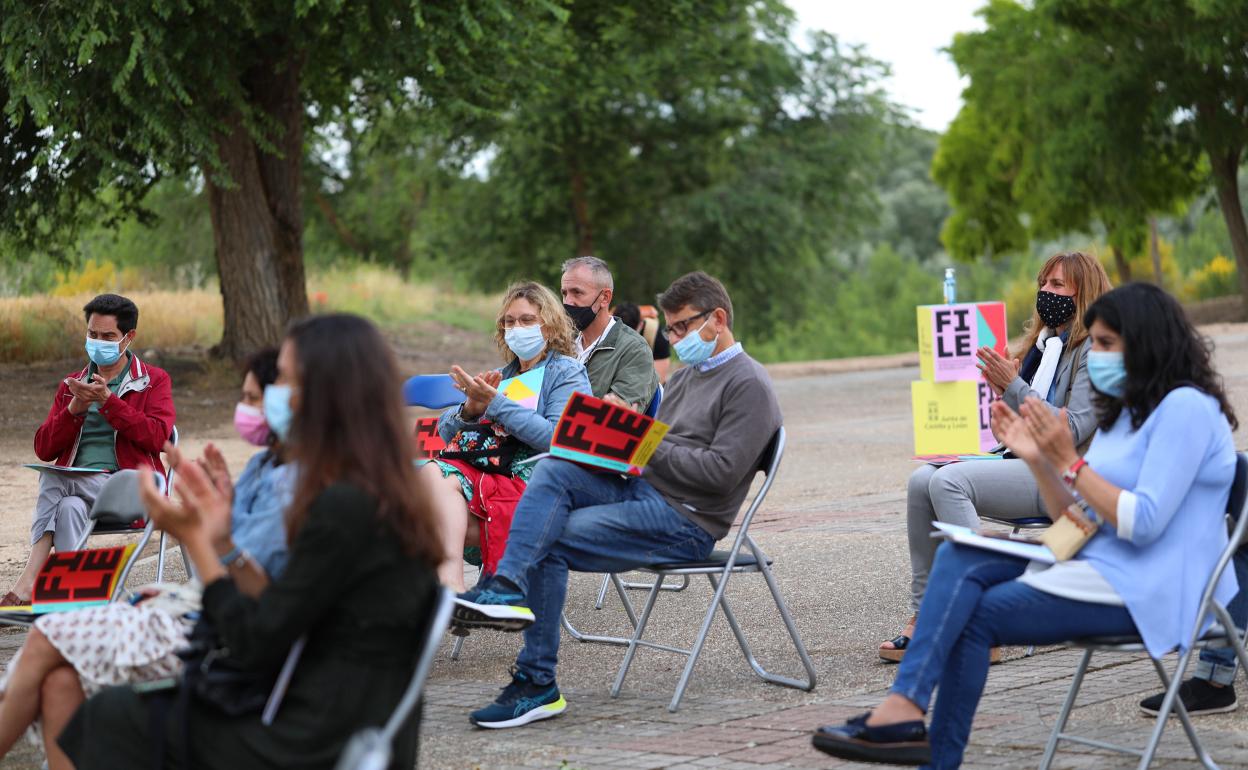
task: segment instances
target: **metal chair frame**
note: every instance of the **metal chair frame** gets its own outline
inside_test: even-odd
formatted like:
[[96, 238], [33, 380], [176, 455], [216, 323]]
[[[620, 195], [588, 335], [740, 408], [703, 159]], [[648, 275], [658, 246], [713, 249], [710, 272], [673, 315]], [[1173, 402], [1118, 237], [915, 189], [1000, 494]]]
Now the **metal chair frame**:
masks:
[[[120, 576], [117, 585], [115, 597], [122, 592], [127, 578], [154, 534], [154, 524], [149, 520], [141, 530], [127, 526], [101, 529], [93, 509], [89, 527], [76, 546], [76, 551], [86, 547], [90, 537], [94, 535], [129, 535], [141, 532], [140, 540]], [[168, 538], [167, 534], [161, 530], [158, 541], [157, 567], [156, 582], [163, 582]], [[172, 495], [176, 477], [176, 469], [170, 467], [163, 476], [163, 491], [166, 496]], [[192, 575], [193, 571], [184, 547], [178, 544], [188, 577]], [[169, 442], [176, 447], [179, 440], [179, 431], [175, 425], [171, 431]]]
[[[668, 708], [672, 713], [678, 709], [717, 612], [721, 608], [748, 664], [759, 677], [768, 682], [807, 691], [813, 690], [816, 684], [816, 670], [788, 608], [781, 595], [771, 569], [772, 562], [748, 533], [752, 519], [766, 497], [773, 483], [786, 446], [786, 433], [780, 427], [760, 460], [759, 470], [764, 474], [764, 483], [746, 510], [731, 548], [721, 564], [706, 566], [703, 562], [650, 565], [641, 569], [656, 575], [633, 635], [627, 642], [628, 648], [611, 690], [612, 697], [618, 696], [638, 648], [645, 647], [685, 655], [687, 660]], [[734, 573], [762, 573], [806, 674], [805, 680], [770, 673], [757, 661], [726, 596], [729, 579]], [[663, 589], [663, 579], [669, 576], [705, 575], [714, 592], [692, 648], [686, 649], [644, 640], [643, 636], [658, 596]]]
[[421, 696], [437, 650], [449, 624], [455, 596], [449, 589], [439, 588], [436, 602], [413, 675], [402, 697], [384, 726], [380, 728], [372, 727], [358, 731], [351, 737], [335, 765], [336, 770], [384, 770], [390, 765], [392, 743], [418, 703]]
[[[1141, 750], [1086, 738], [1065, 732], [1065, 728], [1093, 654], [1098, 651], [1148, 653], [1139, 637], [1093, 638], [1071, 641], [1067, 645], [1084, 650], [1040, 763], [1040, 770], [1049, 770], [1059, 743], [1064, 740], [1140, 757], [1139, 770], [1146, 770], [1153, 761], [1171, 710], [1176, 713], [1197, 758], [1203, 766], [1212, 770], [1218, 767], [1201, 743], [1178, 693], [1193, 652], [1211, 646], [1232, 646], [1242, 668], [1248, 673], [1248, 651], [1245, 647], [1243, 632], [1236, 628], [1225, 607], [1214, 599], [1214, 592], [1223, 573], [1238, 549], [1248, 547], [1244, 540], [1248, 519], [1244, 512], [1248, 496], [1248, 453], [1238, 453], [1236, 471], [1228, 502], [1227, 516], [1235, 523], [1227, 547], [1223, 550], [1203, 591], [1195, 623], [1188, 635], [1186, 649], [1180, 653], [1174, 675], [1169, 677], [1160, 660], [1149, 657], [1166, 691], [1146, 747]], [[1210, 612], [1218, 624], [1202, 635], [1199, 630]]]

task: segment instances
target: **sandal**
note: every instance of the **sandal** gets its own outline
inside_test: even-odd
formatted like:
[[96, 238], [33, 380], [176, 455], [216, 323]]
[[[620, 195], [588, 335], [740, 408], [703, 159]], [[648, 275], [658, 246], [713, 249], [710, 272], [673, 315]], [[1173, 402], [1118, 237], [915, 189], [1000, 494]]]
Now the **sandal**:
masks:
[[886, 662], [898, 663], [903, 659], [907, 648], [911, 640], [909, 636], [901, 634], [888, 641], [884, 642], [879, 649], [879, 657]]
[[31, 604], [30, 599], [23, 600], [10, 590], [0, 600], [0, 607], [5, 607], [26, 606]]

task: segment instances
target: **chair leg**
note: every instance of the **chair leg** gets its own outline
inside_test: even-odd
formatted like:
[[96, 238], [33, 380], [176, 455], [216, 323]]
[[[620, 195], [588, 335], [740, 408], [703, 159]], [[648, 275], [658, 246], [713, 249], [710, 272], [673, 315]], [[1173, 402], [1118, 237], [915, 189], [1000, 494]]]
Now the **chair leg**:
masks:
[[453, 660], [458, 660], [461, 651], [465, 641], [466, 637], [462, 636], [457, 636], [454, 641], [450, 657]]
[[618, 697], [628, 670], [635, 655], [640, 640], [644, 632], [659, 592], [660, 581], [656, 581], [648, 595], [641, 615], [632, 635], [627, 644], [627, 649], [616, 678], [611, 689], [611, 697]]
[[[707, 638], [711, 624], [717, 611], [721, 605], [731, 572], [725, 572], [717, 582], [712, 574], [706, 575], [714, 590], [713, 597], [701, 625], [693, 646], [690, 650], [686, 664], [683, 670], [673, 697], [668, 706], [669, 713], [677, 711], [682, 698], [698, 658]], [[653, 593], [657, 595], [658, 589], [657, 583]]]
[[[721, 603], [727, 618], [748, 661], [757, 674], [766, 681], [777, 684], [807, 691], [813, 690], [816, 684], [816, 670], [785, 601], [761, 550], [757, 549], [755, 555], [762, 574], [769, 588], [775, 604], [807, 675], [805, 681], [767, 672], [754, 658], [747, 642], [729, 606], [726, 595], [722, 598]], [[751, 540], [751, 547], [756, 548]]]
[[1052, 730], [1039, 766], [1039, 770], [1048, 770], [1054, 758], [1059, 741], [1065, 728], [1093, 654], [1092, 649], [1086, 649], [1081, 657], [1065, 700]]
[[1161, 661], [1150, 657], [1157, 673], [1166, 690], [1155, 724], [1138, 766], [1138, 770], [1146, 770], [1150, 766], [1160, 742], [1170, 711], [1174, 710], [1180, 721], [1199, 761], [1210, 770], [1217, 770], [1217, 766], [1201, 744], [1190, 718], [1178, 694], [1182, 682], [1182, 678], [1192, 653], [1192, 648], [1180, 655], [1173, 679], [1168, 676]]
[[[110, 601], [115, 600], [123, 591], [128, 577], [133, 567], [137, 562], [143, 550], [150, 541], [154, 530], [154, 526], [150, 521], [145, 527], [138, 543], [119, 575], [113, 595], [110, 597]], [[94, 528], [94, 522], [92, 522], [92, 528]]]
[[610, 583], [612, 575], [610, 574], [604, 574], [602, 582], [595, 603], [594, 608], [598, 610], [602, 609]]
[[157, 567], [156, 582], [159, 583], [163, 582], [166, 551], [166, 544], [167, 534], [161, 530], [158, 543]]

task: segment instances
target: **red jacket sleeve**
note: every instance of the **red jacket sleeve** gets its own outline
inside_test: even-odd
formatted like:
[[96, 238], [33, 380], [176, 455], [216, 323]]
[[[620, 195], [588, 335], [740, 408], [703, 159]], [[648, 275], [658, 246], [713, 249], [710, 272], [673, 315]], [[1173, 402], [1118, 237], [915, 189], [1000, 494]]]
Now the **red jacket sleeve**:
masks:
[[170, 436], [175, 421], [175, 417], [170, 378], [166, 372], [148, 367], [150, 381], [142, 411], [111, 393], [108, 399], [100, 408], [100, 413], [114, 429], [137, 447], [153, 454], [158, 454]]
[[35, 433], [34, 442], [34, 450], [37, 457], [43, 462], [54, 462], [66, 451], [73, 446], [81, 430], [86, 414], [74, 415], [68, 411], [68, 406], [72, 398], [67, 385], [61, 380], [47, 416]]

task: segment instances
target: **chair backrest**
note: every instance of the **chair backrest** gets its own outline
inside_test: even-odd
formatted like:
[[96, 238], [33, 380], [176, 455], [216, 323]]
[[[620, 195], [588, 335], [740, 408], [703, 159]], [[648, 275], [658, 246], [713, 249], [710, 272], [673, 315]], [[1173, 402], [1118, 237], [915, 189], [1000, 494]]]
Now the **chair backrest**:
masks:
[[653, 418], [656, 418], [663, 398], [663, 388], [661, 383], [656, 390], [648, 407], [645, 412], [646, 416]]
[[764, 482], [754, 497], [741, 520], [740, 527], [734, 550], [738, 547], [745, 536], [753, 517], [768, 493], [773, 483], [785, 450], [787, 439], [785, 430], [782, 425], [776, 432], [760, 456], [757, 470], [764, 474]]
[[[1248, 502], [1248, 453], [1237, 453], [1236, 469], [1228, 499], [1227, 514], [1233, 524], [1232, 537], [1232, 543], [1238, 543], [1240, 548], [1248, 548], [1248, 539], [1243, 536], [1248, 527], [1245, 523], [1248, 517], [1244, 515], [1245, 506]], [[1236, 532], [1240, 533], [1236, 540]]]
[[[101, 488], [90, 510], [90, 518], [104, 524], [124, 526], [131, 526], [136, 522], [144, 520], [146, 516], [146, 511], [139, 496], [139, 474], [146, 471], [126, 469], [114, 472]], [[159, 490], [166, 490], [166, 480], [161, 474], [152, 472]]]
[[465, 395], [455, 387], [453, 380], [447, 373], [438, 375], [417, 375], [408, 379], [402, 388], [406, 405], [435, 409], [441, 409], [465, 402]]
[[[164, 491], [167, 496], [172, 496], [176, 474], [176, 469], [170, 467], [166, 470]], [[179, 432], [175, 424], [171, 431], [169, 443], [175, 447], [179, 444]]]

